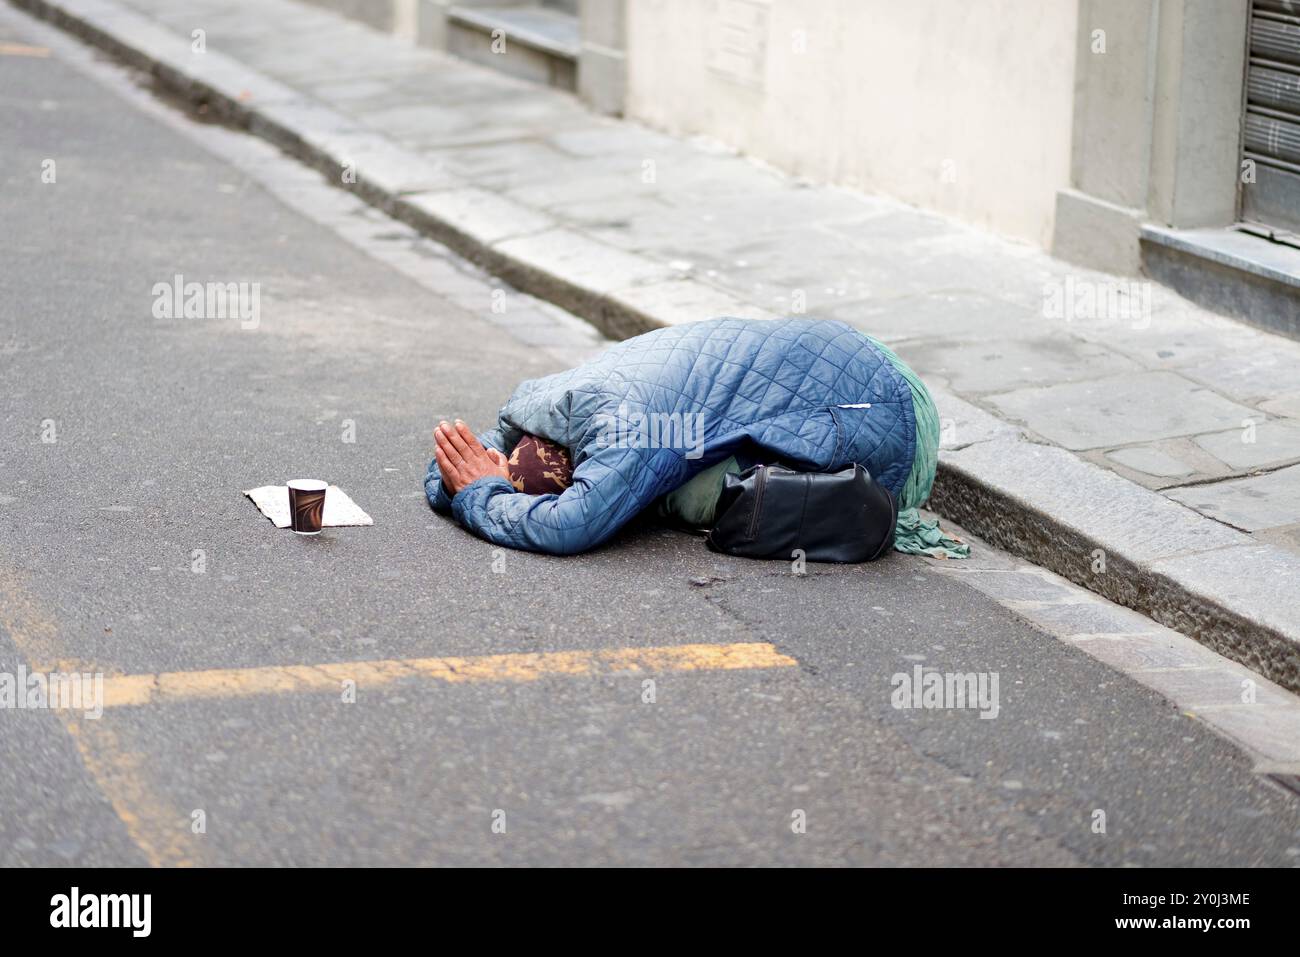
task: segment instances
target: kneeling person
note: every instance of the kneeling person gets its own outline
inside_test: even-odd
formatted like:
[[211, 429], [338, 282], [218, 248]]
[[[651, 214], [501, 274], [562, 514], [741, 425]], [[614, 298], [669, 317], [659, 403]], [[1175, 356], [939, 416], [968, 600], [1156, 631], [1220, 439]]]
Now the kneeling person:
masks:
[[[617, 344], [578, 368], [522, 383], [500, 411], [496, 429], [476, 437], [461, 421], [435, 429], [436, 450], [424, 486], [434, 510], [452, 515], [472, 533], [499, 545], [554, 554], [573, 554], [596, 547], [648, 506], [658, 503], [661, 514], [692, 525], [709, 525], [725, 474], [752, 463], [780, 461], [802, 470], [832, 472], [859, 463], [897, 499], [900, 512], [895, 547], [904, 551], [961, 555], [965, 547], [922, 521], [914, 510], [928, 498], [936, 469], [939, 427], [933, 402], [920, 379], [885, 346], [842, 322], [812, 319], [752, 320], [725, 318], [656, 330]], [[629, 435], [610, 423], [698, 422], [689, 442], [663, 444], [661, 433]]]

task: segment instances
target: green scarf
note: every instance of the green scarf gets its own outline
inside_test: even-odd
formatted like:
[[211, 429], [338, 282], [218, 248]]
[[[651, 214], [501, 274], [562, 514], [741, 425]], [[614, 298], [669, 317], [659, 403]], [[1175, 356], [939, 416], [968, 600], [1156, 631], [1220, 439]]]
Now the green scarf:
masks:
[[936, 473], [941, 427], [936, 407], [925, 385], [911, 368], [887, 346], [872, 337], [868, 337], [891, 363], [908, 384], [912, 392], [916, 425], [916, 447], [912, 469], [899, 495], [899, 513], [895, 536], [895, 549], [903, 553], [927, 555], [936, 558], [969, 558], [969, 545], [942, 532], [937, 521], [925, 522], [917, 509], [929, 499]]

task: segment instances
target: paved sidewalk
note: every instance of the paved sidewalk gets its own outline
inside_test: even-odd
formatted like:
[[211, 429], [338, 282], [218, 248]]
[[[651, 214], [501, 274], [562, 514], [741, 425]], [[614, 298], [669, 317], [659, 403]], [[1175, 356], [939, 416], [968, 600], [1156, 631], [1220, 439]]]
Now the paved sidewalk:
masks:
[[[168, 88], [233, 119], [321, 169], [335, 182], [468, 256], [516, 287], [582, 315], [615, 337], [721, 314], [764, 316], [799, 312], [843, 319], [891, 343], [933, 386], [944, 422], [944, 451], [933, 507], [980, 535], [1179, 630], [1296, 691], [1300, 687], [1300, 345], [1200, 310], [1160, 286], [1078, 269], [1042, 253], [886, 200], [802, 183], [712, 145], [679, 139], [589, 113], [575, 98], [401, 42], [319, 9], [283, 0], [15, 0], [152, 71]], [[195, 52], [194, 30], [204, 30], [205, 51]]]

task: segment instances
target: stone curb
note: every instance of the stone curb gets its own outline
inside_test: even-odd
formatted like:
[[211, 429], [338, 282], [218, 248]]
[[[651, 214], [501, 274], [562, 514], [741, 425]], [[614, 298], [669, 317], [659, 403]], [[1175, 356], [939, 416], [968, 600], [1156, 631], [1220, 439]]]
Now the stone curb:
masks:
[[[930, 508], [990, 542], [1202, 642], [1295, 693], [1300, 690], [1300, 557], [1264, 544], [1058, 448], [1030, 441], [1016, 428], [954, 396], [935, 392], [947, 428], [959, 441], [945, 444]], [[109, 0], [9, 0], [155, 77], [168, 91], [262, 137], [343, 185], [343, 170], [355, 168], [355, 184], [347, 185], [365, 201], [437, 240], [516, 287], [584, 318], [612, 337], [621, 338], [702, 315], [771, 316], [767, 311], [679, 275], [666, 265], [603, 244], [554, 222], [544, 214], [478, 188], [319, 103], [217, 52], [191, 53], [188, 40]]]

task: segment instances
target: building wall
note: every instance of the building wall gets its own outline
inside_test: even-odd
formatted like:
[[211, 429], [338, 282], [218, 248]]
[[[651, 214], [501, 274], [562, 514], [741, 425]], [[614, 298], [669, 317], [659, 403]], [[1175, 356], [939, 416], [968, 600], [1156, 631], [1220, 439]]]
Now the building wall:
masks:
[[401, 0], [305, 0], [305, 2], [324, 8], [385, 32], [391, 32], [394, 27], [394, 5]]
[[1059, 194], [1053, 253], [1065, 259], [1118, 272], [1136, 272], [1141, 264], [1140, 231], [1144, 223], [1183, 228], [1228, 226], [1236, 217], [1248, 0], [1081, 0], [1076, 63], [1076, 96], [1072, 183]]
[[1057, 190], [1069, 186], [1078, 0], [907, 0], [631, 0], [627, 5], [627, 115], [676, 133], [708, 134], [796, 174], [891, 196], [1045, 246], [1050, 243]]

